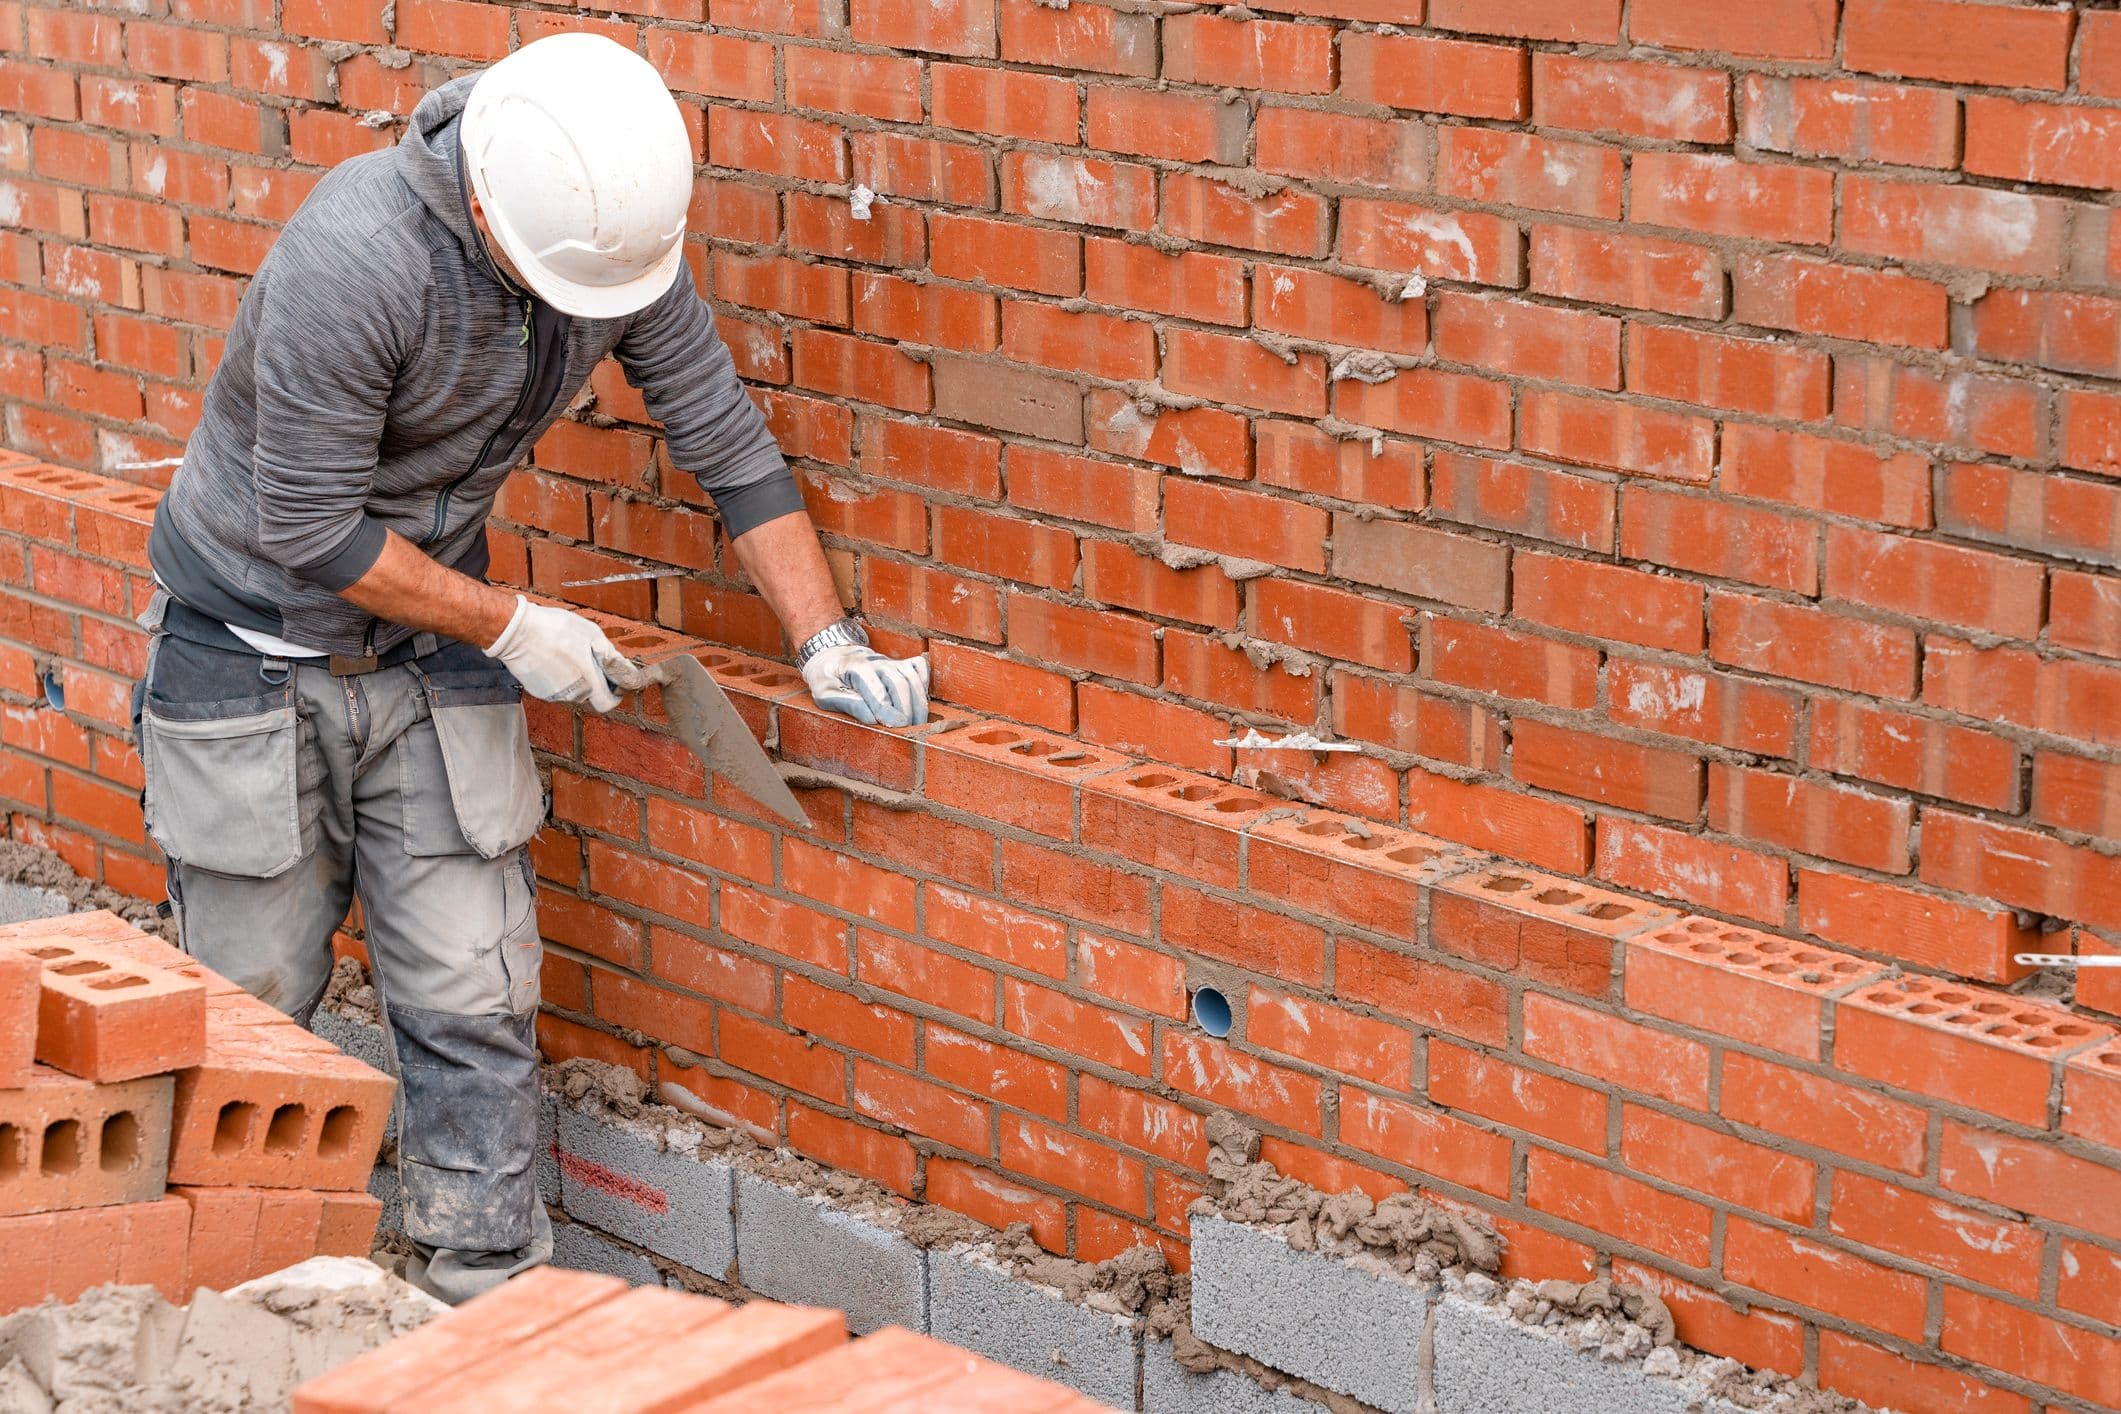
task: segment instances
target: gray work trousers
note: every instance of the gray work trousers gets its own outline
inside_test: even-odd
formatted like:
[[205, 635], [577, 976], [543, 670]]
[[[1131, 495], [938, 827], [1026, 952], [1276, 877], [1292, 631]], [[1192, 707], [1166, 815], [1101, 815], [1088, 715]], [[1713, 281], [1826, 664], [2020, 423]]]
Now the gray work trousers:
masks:
[[329, 983], [333, 935], [357, 897], [400, 1092], [400, 1174], [412, 1280], [443, 1300], [457, 1303], [551, 1257], [551, 1228], [535, 1187], [538, 1079], [534, 1029], [542, 957], [527, 843], [546, 815], [517, 685], [504, 668], [474, 648], [447, 640], [407, 664], [336, 677], [323, 659], [282, 659], [212, 647], [162, 631], [151, 608], [148, 669], [134, 697], [148, 830], [169, 860], [169, 890], [185, 951], [306, 1026]]

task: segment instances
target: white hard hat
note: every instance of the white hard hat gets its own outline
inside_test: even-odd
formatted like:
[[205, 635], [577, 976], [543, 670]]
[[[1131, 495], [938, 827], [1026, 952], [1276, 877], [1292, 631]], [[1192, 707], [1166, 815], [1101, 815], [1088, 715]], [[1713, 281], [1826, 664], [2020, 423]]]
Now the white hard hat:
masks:
[[599, 34], [563, 33], [532, 42], [494, 64], [473, 85], [459, 124], [467, 173], [493, 237], [536, 295], [569, 316], [614, 319], [643, 309], [667, 292], [683, 263], [682, 239], [692, 190], [691, 144], [677, 106], [655, 69], [646, 60]]

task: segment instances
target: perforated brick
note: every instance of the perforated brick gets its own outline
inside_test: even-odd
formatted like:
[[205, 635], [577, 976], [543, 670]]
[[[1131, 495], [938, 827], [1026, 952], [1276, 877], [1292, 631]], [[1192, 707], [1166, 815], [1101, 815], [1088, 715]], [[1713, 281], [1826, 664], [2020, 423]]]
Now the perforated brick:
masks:
[[144, 964], [100, 943], [71, 937], [25, 935], [0, 947], [41, 963], [36, 1044], [38, 1060], [88, 1080], [117, 1081], [170, 1072], [200, 1063], [205, 1051], [206, 991], [203, 983], [171, 969]]
[[1820, 947], [1696, 917], [1631, 939], [1628, 947], [1624, 990], [1628, 1006], [1720, 1035], [1814, 1061], [1820, 1058], [1825, 1000], [1880, 974], [1880, 965]]
[[95, 1084], [40, 1065], [34, 1068], [27, 1085], [0, 1092], [0, 1216], [151, 1201], [163, 1194], [169, 1152], [173, 1082], [168, 1077], [152, 1077], [111, 1084]]
[[219, 1024], [211, 1031], [206, 1062], [177, 1076], [171, 1182], [207, 1186], [253, 1186], [355, 1191], [366, 1188], [396, 1087], [391, 1079], [281, 1019], [278, 1025]]

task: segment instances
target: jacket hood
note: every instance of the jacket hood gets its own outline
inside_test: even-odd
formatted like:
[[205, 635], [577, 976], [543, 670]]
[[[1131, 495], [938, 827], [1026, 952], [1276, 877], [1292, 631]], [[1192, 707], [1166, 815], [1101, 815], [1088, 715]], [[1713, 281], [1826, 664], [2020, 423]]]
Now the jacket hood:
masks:
[[416, 106], [407, 131], [394, 152], [399, 174], [421, 201], [457, 238], [476, 263], [486, 265], [490, 259], [472, 221], [459, 141], [459, 120], [478, 73], [452, 80], [428, 93]]

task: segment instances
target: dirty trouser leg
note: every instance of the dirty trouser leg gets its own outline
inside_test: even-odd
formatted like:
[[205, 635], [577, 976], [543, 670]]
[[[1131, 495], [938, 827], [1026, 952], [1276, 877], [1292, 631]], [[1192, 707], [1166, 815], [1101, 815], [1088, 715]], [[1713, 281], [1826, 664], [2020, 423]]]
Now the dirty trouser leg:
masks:
[[159, 633], [151, 641], [147, 673], [135, 695], [135, 725], [146, 779], [145, 804], [148, 829], [167, 857], [170, 894], [184, 950], [306, 1026], [329, 981], [332, 939], [352, 896], [353, 839], [344, 715], [334, 715], [332, 696], [315, 690], [332, 682], [325, 670], [207, 646]]
[[506, 671], [472, 648], [451, 644], [411, 665], [358, 678], [367, 720], [364, 757], [354, 789], [357, 877], [370, 953], [401, 1082], [400, 1168], [408, 1236], [415, 1246], [407, 1277], [446, 1302], [465, 1300], [552, 1256], [552, 1233], [534, 1182], [539, 1083], [534, 1031], [541, 959], [527, 841], [545, 815], [517, 688]]

